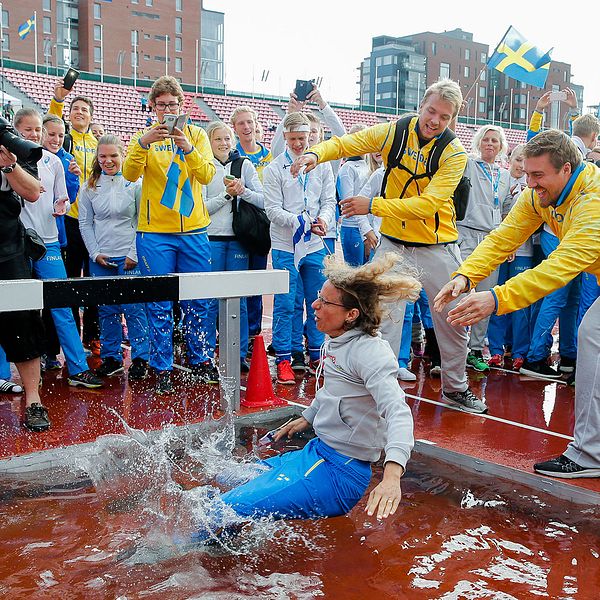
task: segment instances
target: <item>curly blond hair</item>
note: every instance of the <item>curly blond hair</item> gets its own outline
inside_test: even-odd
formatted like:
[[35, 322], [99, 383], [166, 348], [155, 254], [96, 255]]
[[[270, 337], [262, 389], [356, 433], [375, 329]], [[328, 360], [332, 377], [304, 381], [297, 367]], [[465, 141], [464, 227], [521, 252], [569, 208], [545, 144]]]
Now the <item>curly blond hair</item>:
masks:
[[387, 252], [368, 263], [358, 267], [353, 267], [332, 255], [325, 259], [324, 273], [332, 285], [340, 290], [344, 306], [349, 309], [355, 308], [359, 310], [359, 316], [347, 326], [347, 329], [358, 328], [372, 336], [376, 335], [384, 315], [383, 303], [391, 303], [401, 300], [416, 301], [422, 287], [413, 270], [405, 264], [401, 256], [394, 252]]

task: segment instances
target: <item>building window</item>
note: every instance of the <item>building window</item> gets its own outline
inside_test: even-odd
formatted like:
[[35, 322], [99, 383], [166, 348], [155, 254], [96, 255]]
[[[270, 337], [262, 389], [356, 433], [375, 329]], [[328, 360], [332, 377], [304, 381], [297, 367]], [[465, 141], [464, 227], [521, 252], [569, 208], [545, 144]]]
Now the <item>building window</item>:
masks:
[[183, 10], [182, 5], [182, 1], [184, 0], [176, 0], [175, 5], [175, 10], [179, 12]]
[[9, 34], [3, 32], [2, 47], [3, 51], [10, 51]]
[[100, 41], [102, 36], [101, 30], [101, 26], [99, 25], [94, 25], [94, 41]]
[[480, 101], [479, 104], [479, 113], [485, 113], [486, 107], [486, 103], [482, 101]]
[[436, 42], [431, 42], [431, 49], [432, 55], [436, 55]]
[[481, 55], [481, 63], [486, 63], [487, 61], [487, 54], [486, 52], [482, 52]]
[[146, 6], [151, 7], [153, 6], [153, 0], [146, 0]]
[[568, 82], [568, 74], [566, 70], [564, 73], [564, 82]]
[[47, 11], [51, 11], [51, 0], [43, 0], [43, 10]]
[[468, 66], [464, 66], [464, 77], [469, 77], [470, 75], [470, 67]]
[[101, 5], [98, 3], [94, 3], [94, 18], [97, 19], [101, 19]]
[[132, 4], [138, 4], [139, 2], [139, 0], [131, 0]]
[[44, 16], [43, 19], [43, 33], [46, 34], [50, 34], [52, 33], [51, 26], [51, 18], [49, 17]]
[[175, 33], [180, 34], [182, 34], [182, 18], [180, 17], [176, 17], [175, 20]]
[[9, 15], [8, 10], [2, 10], [1, 19], [2, 17], [2, 27], [6, 30], [9, 26]]
[[480, 75], [479, 79], [482, 81], [485, 81], [486, 79], [486, 72], [487, 71], [483, 70]]
[[179, 73], [183, 72], [182, 71], [182, 58], [180, 57], [176, 57], [175, 60], [175, 71]]
[[97, 63], [101, 62], [101, 48], [99, 47], [94, 47], [94, 62], [98, 62]]
[[180, 37], [176, 37], [175, 40], [175, 51], [178, 52], [182, 52], [182, 38]]
[[146, 33], [144, 33], [144, 39], [149, 40], [147, 39], [151, 39], [151, 35]]
[[450, 64], [448, 63], [440, 63], [440, 68], [439, 77], [442, 78], [449, 78], [450, 76]]
[[485, 98], [486, 96], [486, 88], [482, 86], [483, 87], [479, 87], [479, 94], [480, 98]]
[[136, 30], [132, 30], [131, 33], [131, 41], [132, 45], [137, 45], [139, 37], [138, 36], [138, 31]]
[[143, 56], [144, 60], [149, 61], [151, 59], [150, 55], [144, 54]]
[[465, 60], [470, 60], [470, 50], [471, 49], [467, 48], [465, 50]]

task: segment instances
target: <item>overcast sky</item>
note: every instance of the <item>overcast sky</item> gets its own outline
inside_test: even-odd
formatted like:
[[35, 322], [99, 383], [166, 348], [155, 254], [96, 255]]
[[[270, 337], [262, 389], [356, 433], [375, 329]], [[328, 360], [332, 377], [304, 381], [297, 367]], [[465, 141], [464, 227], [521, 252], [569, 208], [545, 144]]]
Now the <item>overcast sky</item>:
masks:
[[[228, 88], [237, 91], [252, 91], [254, 70], [254, 92], [287, 96], [297, 79], [323, 78], [322, 92], [328, 101], [355, 104], [358, 96], [358, 66], [371, 51], [371, 38], [380, 35], [402, 36], [423, 31], [439, 32], [459, 28], [474, 34], [474, 41], [488, 44], [491, 52], [511, 24], [531, 41], [544, 50], [554, 47], [552, 59], [572, 64], [573, 81], [584, 86], [584, 101], [586, 105], [600, 103], [600, 75], [598, 43], [600, 36], [600, 14], [598, 0], [573, 3], [528, 2], [524, 0], [504, 0], [488, 3], [470, 1], [442, 3], [438, 0], [422, 2], [382, 2], [378, 0], [365, 0], [294, 2], [287, 0], [204, 0], [204, 8], [225, 12], [225, 75]], [[263, 70], [271, 71], [267, 82], [260, 82]]]

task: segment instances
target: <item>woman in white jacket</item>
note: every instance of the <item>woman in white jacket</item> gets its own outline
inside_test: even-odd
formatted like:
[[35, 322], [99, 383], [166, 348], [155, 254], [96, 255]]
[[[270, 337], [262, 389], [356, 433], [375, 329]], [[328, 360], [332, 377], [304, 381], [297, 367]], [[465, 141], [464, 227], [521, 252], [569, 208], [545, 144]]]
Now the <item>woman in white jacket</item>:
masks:
[[[233, 230], [233, 202], [245, 201], [259, 208], [264, 208], [263, 189], [259, 176], [251, 161], [241, 156], [235, 148], [235, 137], [231, 128], [223, 122], [215, 121], [207, 125], [207, 133], [214, 156], [216, 173], [211, 182], [203, 188], [203, 198], [211, 219], [208, 231], [211, 248], [211, 261], [212, 271], [234, 271], [249, 270], [249, 251], [238, 241]], [[246, 360], [248, 348], [248, 319], [246, 298], [240, 298], [240, 361], [242, 373], [248, 371]], [[218, 312], [218, 301], [213, 299], [210, 303], [208, 314], [209, 321], [208, 328], [207, 351], [213, 359], [216, 343], [216, 324]], [[214, 366], [205, 370], [202, 376], [205, 383], [218, 383], [218, 374]], [[239, 175], [235, 178], [231, 169]]]
[[[140, 275], [136, 249], [136, 227], [141, 188], [141, 181], [133, 182], [127, 181], [121, 174], [124, 150], [121, 140], [112, 134], [100, 137], [90, 177], [80, 191], [79, 200], [79, 225], [83, 239], [90, 256], [90, 272], [92, 276], [114, 277], [120, 275]], [[109, 376], [123, 372], [121, 312], [125, 314], [131, 346], [132, 361], [128, 374], [130, 379], [141, 379], [146, 376], [149, 353], [149, 336], [145, 305], [139, 304], [101, 305], [99, 311], [102, 363], [95, 373], [100, 376]]]
[[301, 450], [289, 452], [267, 459], [237, 478], [248, 480], [222, 495], [209, 509], [209, 518], [200, 524], [195, 540], [204, 541], [217, 529], [230, 530], [249, 518], [261, 517], [310, 519], [342, 515], [351, 510], [363, 496], [371, 480], [371, 465], [385, 451], [383, 478], [371, 491], [365, 509], [370, 516], [376, 513], [378, 518], [386, 518], [396, 512], [401, 499], [401, 479], [413, 446], [413, 420], [403, 392], [396, 380], [397, 359], [378, 331], [383, 312], [381, 303], [399, 299], [416, 300], [422, 285], [413, 277], [401, 272], [401, 257], [394, 253], [388, 253], [356, 269], [330, 256], [326, 259], [325, 272], [327, 279], [313, 304], [316, 325], [320, 331], [328, 336], [322, 350], [317, 379], [323, 375], [323, 386], [317, 386], [314, 400], [301, 416], [265, 437], [276, 441], [312, 427], [317, 435]]

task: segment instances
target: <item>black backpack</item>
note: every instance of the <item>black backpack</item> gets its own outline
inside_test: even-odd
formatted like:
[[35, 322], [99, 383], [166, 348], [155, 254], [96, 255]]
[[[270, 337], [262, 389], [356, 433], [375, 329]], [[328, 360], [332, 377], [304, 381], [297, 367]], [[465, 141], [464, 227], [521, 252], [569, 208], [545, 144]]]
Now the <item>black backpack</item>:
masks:
[[[265, 211], [245, 201], [241, 198], [235, 197], [232, 201], [232, 227], [236, 237], [243, 247], [251, 253], [267, 256], [271, 247], [270, 230], [270, 222]], [[241, 178], [242, 164], [246, 157], [240, 157], [231, 162], [230, 174], [237, 178]]]
[[[409, 115], [397, 120], [391, 148], [388, 157], [388, 161], [381, 188], [381, 196], [384, 197], [389, 174], [393, 168], [399, 168], [408, 172], [410, 176], [398, 198], [403, 198], [410, 184], [414, 180], [426, 178], [431, 179], [439, 168], [439, 160], [448, 144], [456, 138], [455, 132], [448, 128], [436, 139], [429, 153], [424, 174], [414, 174], [400, 162], [406, 149], [409, 132], [409, 125], [415, 115]], [[457, 221], [463, 220], [466, 213], [471, 185], [470, 179], [463, 175], [454, 192], [453, 199]]]

